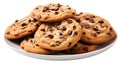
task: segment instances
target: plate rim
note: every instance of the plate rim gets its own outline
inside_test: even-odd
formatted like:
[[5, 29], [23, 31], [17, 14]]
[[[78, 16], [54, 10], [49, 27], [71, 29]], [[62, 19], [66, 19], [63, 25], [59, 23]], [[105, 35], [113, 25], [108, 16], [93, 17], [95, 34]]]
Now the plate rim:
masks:
[[23, 50], [19, 47], [19, 49], [15, 47], [17, 46], [18, 48], [18, 45], [14, 45], [16, 44], [9, 41], [9, 40], [4, 37], [5, 42], [11, 47], [9, 48], [11, 48], [15, 51], [23, 55], [29, 56], [29, 57], [41, 59], [50, 60], [70, 60], [81, 59], [90, 57], [101, 53], [105, 51], [111, 47], [114, 45], [112, 44], [115, 44], [117, 40], [117, 37], [109, 43], [108, 42], [107, 46], [101, 48], [90, 52], [79, 54], [75, 54], [61, 55], [48, 55], [40, 54], [30, 53]]

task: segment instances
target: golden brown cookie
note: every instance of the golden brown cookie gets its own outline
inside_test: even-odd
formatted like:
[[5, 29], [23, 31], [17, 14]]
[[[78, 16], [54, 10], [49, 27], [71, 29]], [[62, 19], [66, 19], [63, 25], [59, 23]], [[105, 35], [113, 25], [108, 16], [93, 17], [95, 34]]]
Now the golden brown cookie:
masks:
[[19, 20], [17, 20], [11, 25], [6, 29], [5, 36], [7, 39], [16, 39], [24, 37], [34, 33], [36, 31], [40, 24], [41, 23], [36, 20], [36, 19], [29, 17], [31, 16], [28, 16]]
[[20, 44], [20, 47], [24, 50], [28, 52], [40, 54], [49, 54], [53, 53], [53, 51], [41, 48], [34, 39], [35, 38], [26, 38], [28, 39], [24, 39]]
[[78, 24], [74, 19], [69, 18], [64, 20], [63, 20], [59, 22], [49, 23], [42, 23], [38, 29], [35, 34], [35, 39], [38, 43], [39, 46], [43, 48], [52, 50], [56, 51], [65, 50], [70, 48], [74, 46], [81, 37], [82, 35], [82, 29], [80, 25], [79, 26], [79, 22]]
[[97, 49], [98, 45], [93, 45], [87, 44], [80, 42], [77, 43], [77, 44], [70, 49], [69, 49], [65, 51], [64, 52], [68, 54], [78, 54], [85, 53], [93, 51]]
[[36, 8], [32, 10], [31, 15], [32, 17], [37, 19], [38, 20], [42, 22], [53, 22], [60, 21], [66, 18], [73, 16], [75, 13], [76, 12], [75, 9], [72, 8], [67, 5], [66, 7], [66, 5], [62, 5], [58, 3], [59, 4], [54, 4], [40, 5], [36, 7]]
[[81, 41], [92, 44], [97, 44], [97, 45], [101, 44], [106, 43], [116, 38], [116, 34], [114, 30], [108, 21], [103, 18], [100, 17], [93, 14], [87, 13], [81, 13], [79, 14], [75, 15], [77, 16], [71, 17], [75, 19], [76, 19], [77, 23], [78, 21], [81, 26], [82, 26], [83, 30], [83, 35], [81, 39]]

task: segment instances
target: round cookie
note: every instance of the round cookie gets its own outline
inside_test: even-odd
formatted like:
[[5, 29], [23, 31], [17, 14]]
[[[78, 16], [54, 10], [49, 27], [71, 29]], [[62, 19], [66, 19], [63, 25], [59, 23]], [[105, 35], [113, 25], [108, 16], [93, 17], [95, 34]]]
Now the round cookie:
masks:
[[81, 41], [92, 44], [97, 44], [97, 45], [109, 42], [110, 41], [115, 39], [116, 38], [116, 34], [114, 30], [107, 20], [105, 20], [105, 19], [95, 15], [88, 13], [82, 13], [78, 14], [75, 16], [71, 18], [74, 18], [77, 22], [81, 23], [80, 24], [83, 29], [83, 34], [81, 40]]
[[37, 19], [38, 20], [42, 22], [53, 22], [60, 21], [66, 18], [73, 16], [75, 13], [76, 12], [75, 9], [72, 8], [67, 5], [66, 7], [66, 5], [62, 5], [58, 3], [59, 4], [54, 4], [40, 5], [36, 7], [36, 8], [32, 10], [31, 15], [32, 17]]
[[49, 54], [53, 53], [53, 51], [41, 48], [34, 39], [35, 38], [26, 38], [28, 39], [24, 39], [20, 44], [20, 47], [26, 51], [28, 52], [40, 54]]
[[5, 37], [8, 39], [16, 39], [24, 37], [34, 33], [36, 31], [40, 24], [40, 22], [39, 22], [35, 19], [34, 19], [29, 16], [26, 17], [19, 20], [17, 20], [11, 25], [6, 29], [5, 33]]
[[80, 40], [82, 33], [82, 29], [80, 25], [79, 26], [79, 22], [78, 24], [74, 19], [69, 18], [62, 21], [53, 23], [42, 23], [36, 32], [34, 38], [35, 36], [35, 39], [38, 43], [39, 46], [43, 48], [52, 50], [57, 51], [64, 50], [68, 49], [72, 47], [76, 44], [78, 40]]
[[65, 51], [64, 52], [68, 54], [78, 54], [85, 53], [93, 51], [97, 49], [98, 45], [92, 45], [83, 43], [79, 41], [80, 42], [76, 43], [76, 45], [69, 49]]

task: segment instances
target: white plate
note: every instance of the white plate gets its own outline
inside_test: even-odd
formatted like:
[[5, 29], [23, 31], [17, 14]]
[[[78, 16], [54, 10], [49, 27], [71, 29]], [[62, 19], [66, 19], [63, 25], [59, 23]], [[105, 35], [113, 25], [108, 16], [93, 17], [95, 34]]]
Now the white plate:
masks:
[[13, 49], [19, 53], [23, 54], [24, 55], [36, 58], [40, 59], [53, 60], [69, 60], [80, 59], [85, 58], [96, 55], [106, 50], [112, 46], [115, 42], [115, 40], [100, 46], [99, 47], [97, 50], [86, 53], [80, 54], [66, 55], [68, 54], [60, 54], [50, 55], [36, 54], [27, 52], [23, 50], [19, 47], [19, 44], [20, 40], [16, 40], [12, 41], [5, 38], [5, 40], [8, 44], [11, 48], [12, 46], [12, 50]]

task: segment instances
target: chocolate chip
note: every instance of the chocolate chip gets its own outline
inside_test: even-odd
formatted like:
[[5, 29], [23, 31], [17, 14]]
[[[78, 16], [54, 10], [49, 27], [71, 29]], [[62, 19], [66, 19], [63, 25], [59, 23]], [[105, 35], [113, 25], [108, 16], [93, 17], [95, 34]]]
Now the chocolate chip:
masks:
[[89, 17], [85, 17], [85, 20], [89, 20], [90, 18]]
[[37, 19], [34, 18], [32, 22], [37, 22]]
[[30, 40], [30, 42], [33, 42], [33, 40]]
[[35, 10], [36, 10], [40, 8], [36, 7]]
[[43, 35], [47, 34], [45, 33], [44, 31]]
[[60, 41], [56, 41], [56, 45], [58, 46], [62, 43]]
[[70, 25], [72, 22], [72, 20], [68, 19], [67, 21]]
[[98, 27], [97, 26], [93, 28], [94, 31], [98, 31]]
[[62, 42], [59, 41], [57, 41], [55, 42], [60, 44]]
[[78, 14], [83, 14], [83, 12], [82, 12]]
[[95, 33], [90, 34], [95, 37], [98, 35]]
[[38, 27], [39, 27], [39, 24], [34, 25]]
[[28, 22], [31, 22], [31, 19], [29, 19]]
[[84, 35], [87, 33], [83, 32], [83, 36]]
[[69, 10], [72, 8], [68, 7]]
[[75, 13], [76, 12], [71, 13], [74, 15]]
[[62, 30], [65, 31], [66, 29], [67, 28], [63, 27]]
[[45, 12], [50, 9], [48, 7], [44, 7], [43, 10], [43, 12]]
[[106, 34], [111, 35], [109, 32]]
[[79, 18], [75, 16], [72, 16], [74, 17], [70, 17], [73, 18], [75, 21], [80, 22], [81, 22], [80, 18]]
[[87, 47], [83, 47], [83, 51], [88, 52], [88, 48]]
[[47, 12], [51, 12], [49, 9]]
[[38, 46], [40, 45], [36, 44], [34, 45]]
[[98, 31], [97, 30], [97, 34], [100, 34], [102, 32]]
[[97, 23], [103, 24], [105, 22], [101, 20], [102, 21], [100, 21]]
[[50, 14], [47, 14], [48, 17]]
[[108, 28], [108, 26], [104, 26], [107, 28]]
[[6, 34], [10, 34], [10, 32], [6, 32]]
[[110, 30], [114, 30], [111, 28], [110, 26]]
[[50, 34], [47, 36], [52, 39], [53, 37], [54, 39], [54, 36]]
[[24, 49], [24, 47], [20, 47], [23, 49]]
[[44, 29], [39, 30], [45, 32], [45, 29]]
[[71, 35], [72, 33], [72, 31], [70, 31], [69, 30], [68, 35]]
[[94, 19], [90, 18], [89, 20], [91, 23], [95, 23]]
[[76, 26], [73, 26], [74, 31], [76, 28]]
[[85, 16], [85, 20], [89, 20], [90, 18], [90, 16]]
[[92, 16], [92, 18], [95, 18], [95, 16]]
[[49, 45], [52, 47], [53, 47], [57, 46], [54, 44]]
[[78, 33], [79, 32], [74, 32], [74, 36], [76, 36]]
[[25, 24], [27, 23], [22, 23], [21, 27], [22, 25], [22, 27], [27, 25]]
[[89, 38], [87, 37], [87, 39], [91, 39]]
[[15, 34], [14, 36], [19, 36], [19, 34]]
[[85, 16], [85, 18], [90, 18], [88, 19], [95, 18], [95, 16], [90, 15], [92, 16]]
[[60, 33], [59, 32], [60, 36], [64, 35], [61, 33]]
[[27, 31], [30, 32], [34, 32], [31, 30]]
[[55, 15], [59, 14], [59, 12], [55, 12]]
[[56, 5], [59, 7], [63, 6], [59, 3]]
[[97, 35], [95, 32], [94, 36], [96, 37]]
[[88, 24], [84, 24], [84, 26], [86, 29], [90, 28], [90, 25]]
[[70, 47], [72, 43], [70, 42], [69, 41], [68, 47]]
[[15, 22], [18, 22], [20, 20], [15, 20]]
[[78, 22], [81, 22], [81, 20], [79, 19], [75, 20]]

